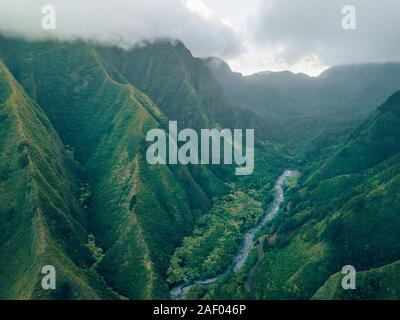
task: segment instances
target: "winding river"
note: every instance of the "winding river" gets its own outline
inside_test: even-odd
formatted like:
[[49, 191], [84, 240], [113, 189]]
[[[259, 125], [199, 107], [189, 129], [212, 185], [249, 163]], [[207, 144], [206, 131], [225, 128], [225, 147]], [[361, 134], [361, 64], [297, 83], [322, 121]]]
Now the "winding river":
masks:
[[[265, 214], [259, 223], [245, 234], [243, 243], [240, 249], [235, 256], [231, 267], [234, 272], [237, 272], [243, 266], [253, 247], [256, 235], [267, 223], [273, 219], [278, 212], [284, 200], [284, 192], [283, 185], [286, 179], [290, 177], [298, 176], [298, 171], [285, 170], [284, 172], [277, 180], [274, 188], [275, 192], [275, 198], [272, 206]], [[172, 288], [170, 292], [171, 298], [175, 300], [183, 300], [194, 285], [209, 285], [218, 281], [225, 273], [203, 281], [196, 281], [190, 284], [181, 284]]]

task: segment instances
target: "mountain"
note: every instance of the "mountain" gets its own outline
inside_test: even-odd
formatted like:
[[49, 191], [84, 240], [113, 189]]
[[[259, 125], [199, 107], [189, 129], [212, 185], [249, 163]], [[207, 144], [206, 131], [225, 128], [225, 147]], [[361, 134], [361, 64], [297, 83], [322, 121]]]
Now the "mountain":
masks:
[[237, 102], [241, 107], [249, 109], [267, 119], [274, 119], [283, 125], [287, 131], [287, 136], [299, 153], [304, 149], [309, 153], [308, 159], [325, 153], [327, 148], [344, 142], [352, 131], [368, 117], [371, 112], [391, 94], [400, 89], [400, 64], [396, 63], [378, 64], [364, 64], [333, 67], [327, 70], [317, 77], [310, 77], [304, 74], [295, 74], [287, 71], [281, 72], [263, 72], [248, 76], [244, 76], [231, 70], [225, 62], [217, 58], [208, 58], [204, 60], [230, 99]]
[[125, 51], [115, 47], [99, 47], [98, 50], [106, 61], [108, 62], [134, 86], [146, 93], [160, 108], [170, 120], [177, 120], [184, 128], [188, 127], [198, 129], [218, 126], [231, 129], [254, 128], [256, 137], [261, 140], [278, 141], [282, 134], [282, 128], [274, 122], [261, 118], [251, 111], [239, 108], [228, 100], [218, 82], [201, 59], [193, 57], [190, 51], [179, 41], [172, 42], [168, 40], [144, 44]]
[[378, 268], [360, 272], [357, 275], [357, 282], [356, 284], [360, 290], [354, 291], [346, 291], [342, 290], [341, 283], [343, 275], [340, 273], [333, 275], [317, 292], [313, 297], [314, 300], [322, 299], [325, 300], [329, 299], [330, 300], [361, 299], [370, 300], [397, 300], [400, 294], [400, 289], [397, 284], [400, 270], [400, 261]]
[[393, 95], [354, 132], [350, 138], [314, 175], [311, 180], [325, 179], [340, 175], [357, 173], [370, 168], [374, 166], [396, 154], [400, 151], [400, 142], [398, 138], [400, 135], [400, 128], [398, 125], [400, 121], [399, 112], [397, 108], [400, 100], [400, 92]]
[[[383, 95], [398, 90], [398, 64], [334, 67], [316, 78], [288, 72], [261, 73], [246, 77], [233, 72], [222, 60], [195, 58], [180, 41], [154, 41], [127, 50], [79, 41], [31, 41], [0, 36], [0, 261], [5, 262], [0, 271], [0, 299], [169, 299], [172, 285], [201, 280], [224, 273], [221, 281], [206, 288], [195, 287], [188, 297], [228, 299], [343, 299], [396, 298], [400, 289], [396, 281], [400, 259], [399, 227], [400, 193], [400, 91], [383, 100]], [[147, 132], [155, 128], [167, 129], [170, 120], [177, 120], [180, 128], [256, 128], [256, 162], [254, 175], [236, 178], [230, 166], [150, 165], [146, 162]], [[244, 234], [257, 224], [274, 199], [274, 183], [283, 170], [293, 166], [301, 166], [302, 176], [285, 182], [285, 202], [276, 218], [257, 235], [257, 244], [240, 272], [225, 272], [241, 245]], [[341, 268], [352, 264], [358, 272], [358, 291], [341, 291]], [[57, 270], [57, 290], [47, 291], [41, 288], [42, 268], [52, 264]]]
[[[80, 169], [69, 151], [65, 149], [53, 127], [40, 107], [32, 100], [18, 83], [2, 61], [0, 61], [0, 152], [1, 156], [0, 173], [0, 259], [3, 263], [0, 273], [0, 299], [97, 299], [118, 297], [104, 283], [99, 275], [90, 267], [94, 262], [88, 246], [87, 217], [82, 209], [81, 184], [75, 175]], [[46, 265], [53, 265], [56, 269], [59, 289], [51, 293], [41, 289], [42, 269]]]
[[213, 191], [222, 185], [212, 173], [200, 175], [209, 190], [205, 191], [195, 181], [186, 168], [172, 169], [164, 166], [148, 167], [145, 157], [145, 134], [151, 128], [159, 127], [168, 120], [148, 97], [129, 84], [102, 59], [91, 45], [79, 42], [70, 43], [40, 42], [31, 43], [17, 40], [3, 41], [6, 51], [5, 58], [18, 81], [44, 110], [65, 144], [74, 149], [76, 158], [83, 167], [85, 180], [90, 186], [91, 195], [88, 206], [90, 229], [105, 254], [98, 266], [107, 283], [124, 296], [138, 299], [142, 298], [165, 297], [168, 291], [160, 276], [168, 266], [170, 254], [183, 236], [191, 230], [197, 211], [210, 208]]
[[[383, 104], [354, 132], [349, 140], [333, 154], [316, 171], [304, 173], [302, 188], [291, 194], [288, 206], [266, 233], [264, 244], [265, 255], [256, 265], [251, 277], [252, 289], [257, 299], [309, 299], [313, 297], [317, 299], [345, 298], [349, 299], [394, 298], [399, 289], [397, 282], [388, 283], [398, 272], [400, 257], [399, 231], [400, 221], [400, 149], [398, 143], [400, 135], [400, 92], [396, 92]], [[346, 292], [340, 289], [342, 276], [338, 272], [346, 265], [353, 265], [359, 273], [357, 290]]]
[[[17, 162], [26, 167], [26, 154], [34, 144], [37, 158], [38, 177], [45, 180], [40, 194], [46, 201], [47, 210], [41, 215], [54, 230], [50, 238], [58, 250], [50, 262], [67, 274], [54, 298], [161, 299], [169, 298], [169, 289], [166, 280], [171, 257], [184, 238], [192, 232], [201, 216], [212, 209], [215, 200], [230, 192], [227, 182], [240, 184], [246, 191], [251, 180], [255, 188], [255, 177], [262, 176], [265, 188], [279, 174], [284, 163], [281, 149], [274, 141], [277, 136], [264, 120], [251, 112], [243, 111], [229, 104], [216, 81], [201, 60], [194, 58], [182, 44], [172, 45], [163, 42], [125, 52], [84, 42], [39, 41], [33, 42], [14, 38], [0, 37], [0, 58], [4, 61], [5, 79], [13, 78], [15, 85], [1, 85], [1, 100], [16, 112], [20, 109], [8, 99], [9, 87], [17, 87], [25, 98], [26, 108], [34, 110], [24, 116], [24, 127], [42, 123], [41, 130], [30, 133], [36, 140], [26, 144], [22, 136], [14, 144], [15, 150], [5, 151], [14, 136], [7, 115], [2, 116], [0, 126], [4, 139], [1, 156], [11, 158], [4, 160], [2, 175], [6, 190], [11, 182], [15, 187], [2, 194], [0, 205], [6, 231], [0, 239], [0, 255], [11, 263], [0, 274], [0, 284], [8, 288], [3, 298], [35, 298], [45, 293], [37, 286], [42, 275], [37, 271], [43, 260], [32, 263], [33, 259], [41, 256], [29, 251], [30, 238], [10, 242], [10, 238], [30, 235], [34, 238], [43, 233], [32, 219], [14, 220], [13, 215], [20, 216], [25, 209], [14, 206], [35, 206], [34, 200], [22, 198], [29, 183], [24, 180], [16, 184], [30, 167], [17, 171], [11, 180], [8, 165], [14, 171]], [[230, 174], [231, 169], [214, 166], [148, 165], [145, 155], [149, 143], [145, 140], [147, 131], [154, 128], [168, 128], [168, 120], [179, 120], [182, 124], [199, 128], [256, 128], [258, 148], [264, 152], [256, 157], [257, 172], [254, 177], [239, 179]], [[33, 271], [35, 292], [29, 295], [28, 285], [23, 282]], [[12, 269], [21, 270], [21, 275], [9, 278]], [[22, 196], [18, 202], [12, 194], [17, 192]], [[123, 62], [126, 70], [117, 64], [118, 60]], [[146, 55], [151, 58], [154, 64], [149, 64]], [[13, 256], [13, 251], [22, 253]], [[152, 77], [146, 78], [147, 71]]]

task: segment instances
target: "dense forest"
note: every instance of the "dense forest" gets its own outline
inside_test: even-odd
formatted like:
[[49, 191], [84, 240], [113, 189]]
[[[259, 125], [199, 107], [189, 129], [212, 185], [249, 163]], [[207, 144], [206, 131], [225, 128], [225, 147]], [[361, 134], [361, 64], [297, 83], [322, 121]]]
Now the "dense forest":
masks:
[[[33, 41], [0, 36], [0, 262], [0, 299], [171, 299], [170, 291], [175, 285], [192, 284], [221, 275], [216, 282], [194, 285], [185, 298], [190, 299], [399, 299], [400, 223], [400, 63], [332, 67], [315, 78], [289, 72], [263, 73], [247, 76], [232, 72], [225, 62], [217, 58], [196, 59], [181, 41], [160, 40], [134, 47], [129, 50], [82, 41]], [[249, 176], [238, 177], [229, 165], [149, 165], [146, 160], [146, 133], [153, 128], [167, 129], [169, 121], [178, 121], [181, 127], [199, 130], [203, 128], [253, 128], [255, 132], [255, 172]], [[232, 260], [243, 245], [245, 234], [260, 222], [276, 201], [275, 182], [286, 169], [298, 170], [301, 174], [283, 181], [284, 197], [275, 218], [257, 231], [251, 251], [242, 269], [232, 270]], [[351, 264], [359, 271], [358, 290], [341, 290], [341, 268]], [[42, 290], [42, 267], [49, 264], [57, 269], [57, 290]]]

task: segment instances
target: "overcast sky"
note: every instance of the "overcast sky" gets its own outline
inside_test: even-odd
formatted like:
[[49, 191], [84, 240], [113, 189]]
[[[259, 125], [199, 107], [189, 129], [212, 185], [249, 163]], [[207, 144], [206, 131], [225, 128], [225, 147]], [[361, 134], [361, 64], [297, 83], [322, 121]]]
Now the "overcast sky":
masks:
[[[327, 67], [340, 64], [371, 62], [400, 61], [400, 0], [244, 0], [0, 0], [0, 31], [37, 38], [50, 35], [41, 29], [42, 5], [51, 4], [56, 8], [57, 30], [50, 33], [62, 39], [81, 38], [90, 39], [117, 44], [128, 47], [142, 40], [168, 37], [180, 39], [198, 56], [218, 56], [228, 61], [234, 70], [247, 74], [267, 70], [288, 70], [316, 75]], [[349, 4], [356, 8], [356, 30], [343, 30], [342, 25], [342, 7]]]

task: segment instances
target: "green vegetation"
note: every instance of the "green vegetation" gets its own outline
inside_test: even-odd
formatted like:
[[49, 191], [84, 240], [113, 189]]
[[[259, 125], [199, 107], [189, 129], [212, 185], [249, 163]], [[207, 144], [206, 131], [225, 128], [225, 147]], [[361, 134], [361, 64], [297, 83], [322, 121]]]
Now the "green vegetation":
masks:
[[[391, 299], [399, 297], [400, 225], [400, 92], [393, 95], [365, 120], [374, 107], [387, 95], [398, 89], [398, 64], [333, 68], [316, 79], [288, 73], [266, 74], [243, 77], [225, 68], [193, 57], [181, 42], [162, 41], [135, 47], [128, 51], [80, 42], [34, 41], [0, 37], [0, 262], [0, 299], [169, 299], [169, 289], [173, 284], [205, 279], [224, 274], [217, 283], [206, 286], [194, 286], [187, 298], [210, 299]], [[229, 166], [149, 166], [145, 158], [145, 136], [149, 129], [166, 127], [169, 120], [177, 120], [182, 127], [207, 128], [256, 128], [255, 173], [247, 177], [236, 177]], [[257, 243], [242, 269], [236, 273], [229, 269], [245, 232], [256, 224], [273, 199], [273, 183], [285, 168], [293, 167], [293, 162], [303, 172], [301, 179], [289, 179], [285, 185], [285, 200], [278, 217], [257, 234]], [[357, 292], [343, 292], [340, 288], [340, 267], [353, 264], [359, 272]], [[41, 269], [46, 264], [55, 265], [57, 272], [57, 291], [41, 290]], [[347, 93], [343, 91], [343, 79], [354, 79]], [[238, 102], [243, 109], [233, 106]]]
[[[0, 125], [0, 177], [0, 259], [3, 263], [0, 272], [0, 299], [52, 299], [58, 296], [68, 299], [96, 299], [117, 297], [105, 285], [95, 271], [90, 269], [93, 259], [87, 247], [87, 218], [78, 201], [79, 182], [73, 175], [78, 168], [76, 163], [63, 147], [57, 135], [41, 109], [29, 98], [2, 62], [0, 62], [0, 79], [1, 97], [0, 112], [2, 121]], [[59, 283], [66, 283], [70, 289], [68, 294], [62, 290], [62, 286], [52, 293], [41, 289], [41, 269], [46, 263], [56, 267]]]
[[240, 191], [235, 191], [219, 200], [215, 204], [212, 210], [208, 213], [201, 216], [198, 220], [192, 236], [185, 238], [183, 242], [183, 246], [176, 250], [171, 260], [171, 264], [168, 274], [168, 282], [173, 283], [186, 282], [190, 283], [194, 280], [204, 280], [218, 275], [225, 272], [228, 267], [232, 264], [233, 257], [239, 248], [242, 238], [242, 234], [257, 223], [263, 212], [261, 203], [254, 200], [250, 195], [256, 191], [252, 190], [246, 194]]
[[[398, 264], [389, 265], [399, 260], [399, 245], [400, 175], [398, 142], [400, 118], [400, 94], [397, 93], [391, 97], [354, 133], [349, 141], [320, 165], [318, 170], [309, 169], [303, 180], [301, 187], [291, 198], [290, 207], [275, 222], [268, 232], [269, 241], [265, 256], [256, 266], [252, 281], [256, 298], [278, 299], [285, 298], [299, 299], [320, 298], [367, 298], [394, 297], [398, 289], [397, 282], [386, 287], [386, 279], [374, 280], [373, 274], [389, 269], [396, 277]], [[328, 278], [347, 264], [353, 265], [358, 271], [374, 269], [360, 275], [360, 289], [350, 293], [338, 292], [338, 274], [324, 286]]]
[[[197, 220], [212, 207], [214, 199], [222, 198], [228, 191], [225, 183], [233, 179], [231, 168], [219, 166], [149, 166], [144, 156], [148, 144], [144, 137], [150, 128], [165, 127], [169, 119], [179, 119], [188, 124], [196, 118], [200, 126], [222, 127], [226, 124], [218, 122], [229, 118], [230, 125], [239, 127], [242, 115], [225, 103], [222, 91], [210, 92], [215, 89], [211, 82], [209, 87], [199, 85], [197, 75], [203, 74], [205, 83], [215, 81], [200, 60], [193, 58], [183, 46], [177, 48], [171, 44], [163, 44], [165, 50], [158, 59], [168, 66], [167, 51], [181, 51], [185, 74], [190, 71], [191, 75], [172, 101], [169, 97], [177, 87], [165, 85], [164, 80], [177, 78], [179, 71], [173, 68], [152, 74], [152, 85], [141, 90], [150, 95], [168, 88], [165, 99], [153, 99], [163, 105], [161, 109], [147, 96], [125, 79], [129, 74], [121, 74], [99, 48], [83, 42], [28, 41], [1, 37], [0, 42], [0, 56], [11, 71], [26, 100], [33, 106], [43, 128], [35, 132], [41, 149], [35, 150], [38, 156], [37, 167], [41, 169], [39, 178], [50, 179], [40, 194], [47, 208], [44, 217], [50, 221], [49, 227], [58, 230], [53, 240], [61, 243], [58, 254], [72, 261], [62, 263], [65, 272], [81, 274], [80, 286], [63, 277], [60, 292], [52, 298], [74, 298], [87, 296], [139, 299], [168, 298], [169, 294], [166, 279], [171, 257], [184, 238], [192, 232]], [[11, 144], [5, 137], [2, 146], [15, 145], [18, 151], [8, 151], [2, 147], [2, 156], [10, 155], [14, 158], [2, 162], [1, 179], [17, 186], [2, 193], [1, 207], [5, 217], [19, 216], [21, 209], [8, 204], [17, 188], [22, 195], [28, 183], [15, 184], [30, 167], [32, 144], [27, 138]], [[12, 137], [10, 126], [12, 115], [2, 113], [0, 126], [1, 134]], [[26, 256], [10, 258], [10, 269], [5, 268], [0, 283], [18, 263], [22, 269], [27, 265], [21, 261]], [[178, 109], [166, 112], [165, 105], [173, 103], [180, 107], [195, 108], [190, 114]], [[1, 103], [7, 101], [10, 89], [3, 82], [0, 87]], [[271, 176], [279, 174], [275, 166], [281, 161], [276, 160], [264, 170]], [[34, 225], [29, 220], [15, 224], [26, 233]], [[143, 79], [138, 73], [144, 61], [136, 60], [136, 65], [130, 65], [136, 76]], [[14, 228], [0, 239], [1, 247], [16, 233]], [[263, 121], [252, 114], [248, 119], [259, 123], [261, 129]], [[6, 286], [12, 289], [21, 276], [17, 276]], [[25, 170], [13, 175], [13, 165]], [[26, 115], [27, 121], [38, 122], [32, 115]], [[63, 201], [50, 198], [57, 192]], [[225, 110], [221, 115], [217, 109], [220, 103]], [[273, 144], [259, 147], [274, 150]], [[20, 205], [29, 205], [30, 201], [20, 200]], [[259, 161], [268, 161], [268, 157], [261, 157]], [[40, 289], [33, 297], [44, 293]], [[19, 240], [12, 245], [22, 246]], [[154, 54], [158, 52], [156, 47], [151, 49]], [[276, 154], [284, 153], [277, 147]], [[4, 297], [11, 297], [10, 293], [4, 293]]]
[[[247, 261], [247, 266], [237, 274], [228, 274], [218, 283], [203, 288], [195, 287], [189, 295], [192, 298], [211, 299], [239, 299], [243, 298], [270, 299], [398, 299], [400, 289], [398, 282], [400, 251], [399, 243], [400, 179], [400, 150], [398, 146], [400, 115], [400, 92], [392, 96], [357, 129], [346, 143], [324, 158], [320, 158], [306, 168], [300, 181], [288, 180], [286, 184], [286, 202], [278, 216], [260, 235], [258, 245], [253, 251], [253, 257]], [[357, 269], [357, 290], [344, 291], [341, 286], [342, 276], [339, 272], [343, 266], [350, 264]]]
[[397, 260], [397, 262], [378, 268], [360, 272], [357, 275], [357, 290], [343, 290], [341, 284], [343, 276], [340, 272], [330, 277], [328, 281], [317, 292], [312, 298], [316, 300], [320, 299], [341, 300], [398, 300], [400, 293], [400, 288], [398, 284], [398, 280], [400, 276], [400, 264]]
[[[166, 272], [171, 254], [182, 238], [191, 231], [196, 216], [211, 205], [211, 198], [221, 184], [214, 175], [201, 168], [192, 175], [189, 168], [149, 167], [143, 156], [146, 147], [145, 134], [149, 128], [158, 127], [167, 120], [150, 99], [130, 85], [107, 65], [90, 45], [78, 42], [70, 43], [42, 42], [30, 43], [12, 39], [2, 39], [1, 46], [5, 61], [12, 67], [18, 80], [48, 115], [64, 144], [69, 145], [80, 163], [70, 177], [77, 180], [75, 214], [84, 216], [84, 227], [77, 233], [83, 238], [82, 249], [89, 258], [89, 265], [95, 262], [86, 244], [88, 229], [96, 238], [96, 244], [104, 253], [104, 257], [97, 259], [96, 267], [111, 289], [130, 298], [144, 298], [167, 297], [169, 293], [161, 275]], [[20, 166], [27, 166], [26, 156], [22, 152], [18, 162]], [[74, 254], [79, 247], [71, 237], [70, 244]], [[43, 153], [50, 155], [54, 147], [49, 146]], [[82, 257], [75, 262], [81, 264], [85, 261]], [[62, 179], [54, 179], [56, 183], [61, 184]], [[48, 197], [51, 193], [47, 191], [42, 194]], [[202, 186], [211, 186], [204, 192]], [[21, 152], [27, 149], [21, 144]], [[66, 229], [64, 237], [70, 237]], [[48, 120], [44, 125], [51, 128]], [[37, 134], [44, 139], [45, 134]], [[82, 188], [78, 181], [83, 180]], [[75, 292], [73, 288], [67, 292]], [[201, 186], [195, 180], [202, 182]]]
[[213, 127], [218, 127], [235, 129], [242, 128], [254, 128], [256, 137], [261, 140], [269, 140], [276, 141], [282, 133], [279, 125], [259, 117], [252, 112], [235, 107], [229, 102], [219, 84], [201, 59], [194, 58], [188, 49], [180, 42], [172, 43], [168, 41], [160, 41], [142, 46], [137, 46], [128, 51], [116, 48], [97, 48], [101, 55], [133, 85], [147, 94], [160, 108], [169, 120], [176, 120], [184, 128], [192, 128], [197, 129]]

